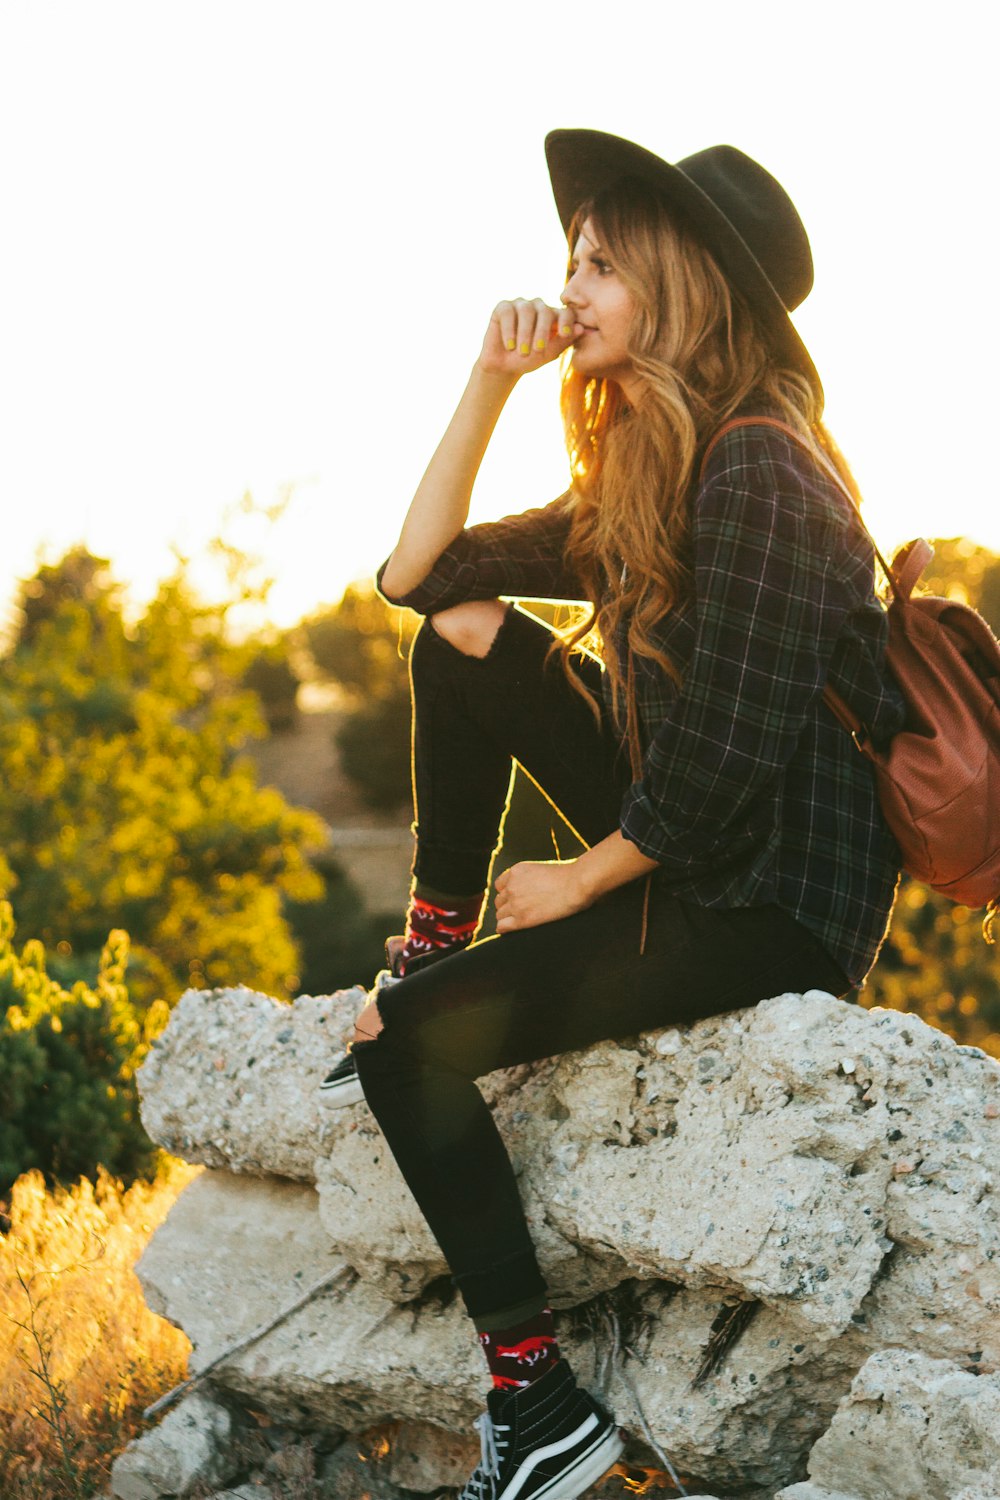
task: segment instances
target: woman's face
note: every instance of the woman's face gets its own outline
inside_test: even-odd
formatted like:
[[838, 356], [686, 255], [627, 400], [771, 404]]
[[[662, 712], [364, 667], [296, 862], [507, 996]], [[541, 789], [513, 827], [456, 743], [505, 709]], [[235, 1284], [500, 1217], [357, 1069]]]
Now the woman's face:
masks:
[[627, 349], [627, 335], [634, 311], [634, 302], [602, 248], [593, 221], [589, 217], [582, 226], [571, 260], [570, 276], [560, 298], [573, 315], [575, 324], [583, 329], [574, 343], [572, 357], [574, 367], [584, 378], [602, 378], [617, 381], [629, 394], [629, 385], [636, 383]]

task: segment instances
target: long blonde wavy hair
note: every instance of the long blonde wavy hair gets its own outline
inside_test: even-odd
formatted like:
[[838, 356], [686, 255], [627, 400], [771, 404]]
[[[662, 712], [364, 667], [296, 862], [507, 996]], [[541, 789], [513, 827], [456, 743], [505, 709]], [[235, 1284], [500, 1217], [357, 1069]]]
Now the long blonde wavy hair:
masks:
[[[750, 308], [682, 217], [641, 183], [625, 179], [578, 208], [568, 236], [571, 257], [583, 223], [591, 218], [604, 252], [634, 301], [634, 313], [627, 337], [627, 353], [642, 384], [641, 400], [631, 408], [617, 382], [580, 375], [568, 354], [563, 370], [561, 405], [571, 469], [569, 559], [596, 604], [553, 645], [574, 688], [586, 698], [599, 719], [600, 707], [570, 667], [571, 650], [587, 639], [599, 643], [609, 675], [614, 717], [628, 744], [633, 776], [640, 772], [642, 749], [631, 666], [635, 658], [647, 658], [678, 682], [678, 666], [655, 644], [654, 627], [664, 614], [691, 599], [693, 582], [689, 556], [692, 494], [702, 451], [713, 433], [751, 395], [797, 431], [814, 451], [832, 461], [858, 499], [853, 477], [821, 420], [821, 399], [804, 374], [780, 362], [767, 343]], [[627, 624], [628, 668], [624, 682], [615, 644]]]

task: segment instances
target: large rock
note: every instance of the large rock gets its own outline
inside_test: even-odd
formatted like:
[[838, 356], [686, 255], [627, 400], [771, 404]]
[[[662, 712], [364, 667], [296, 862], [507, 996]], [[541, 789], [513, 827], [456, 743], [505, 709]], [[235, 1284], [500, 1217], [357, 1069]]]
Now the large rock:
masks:
[[360, 988], [320, 998], [300, 997], [290, 1006], [243, 987], [229, 990], [188, 991], [179, 999], [166, 1032], [154, 1042], [140, 1074], [142, 1121], [151, 1137], [170, 1151], [189, 1160], [238, 1172], [278, 1175], [313, 1182], [317, 1155], [325, 1154], [337, 1132], [331, 1130], [329, 1113], [321, 1108], [316, 1088], [353, 1031], [353, 1021], [366, 999]]
[[454, 1431], [466, 1427], [481, 1410], [482, 1360], [457, 1303], [428, 1298], [419, 1306], [397, 1304], [353, 1274], [320, 1223], [314, 1189], [277, 1178], [255, 1179], [207, 1170], [188, 1186], [142, 1256], [137, 1269], [150, 1307], [187, 1331], [194, 1347], [190, 1368], [197, 1371], [325, 1278], [331, 1285], [265, 1337], [226, 1362], [213, 1378], [219, 1388], [243, 1395], [285, 1423], [304, 1422], [355, 1431], [399, 1418], [432, 1419]]
[[181, 1497], [191, 1495], [197, 1488], [202, 1494], [233, 1477], [237, 1466], [233, 1451], [233, 1423], [228, 1409], [196, 1391], [167, 1415], [158, 1427], [133, 1441], [113, 1463], [111, 1488], [116, 1500], [156, 1500], [164, 1494]]
[[[806, 1458], [865, 1359], [888, 1346], [917, 1349], [971, 1371], [1000, 1370], [1000, 1236], [990, 1170], [1000, 1144], [1000, 1065], [910, 1016], [864, 1009], [814, 993], [779, 996], [745, 1011], [493, 1075], [482, 1082], [513, 1158], [570, 1357], [634, 1433], [651, 1433], [680, 1471], [719, 1491], [787, 1483], [804, 1475]], [[186, 994], [140, 1079], [146, 1127], [171, 1150], [216, 1168], [190, 1185], [139, 1265], [152, 1304], [186, 1329], [199, 1366], [322, 1276], [348, 1266], [353, 1274], [223, 1367], [213, 1379], [287, 1419], [358, 1429], [380, 1420], [430, 1422], [459, 1433], [482, 1407], [483, 1367], [439, 1255], [366, 1107], [321, 1113], [314, 1091], [361, 1001], [356, 991], [286, 1006], [242, 990]], [[734, 1310], [739, 1333], [713, 1369], [705, 1369]]]
[[817, 1441], [809, 1457], [810, 1480], [781, 1490], [776, 1500], [916, 1500], [996, 1500], [1000, 1490], [1000, 1376], [974, 1376], [949, 1361], [930, 1359], [920, 1353], [891, 1349], [873, 1355], [856, 1375], [827, 1432]]

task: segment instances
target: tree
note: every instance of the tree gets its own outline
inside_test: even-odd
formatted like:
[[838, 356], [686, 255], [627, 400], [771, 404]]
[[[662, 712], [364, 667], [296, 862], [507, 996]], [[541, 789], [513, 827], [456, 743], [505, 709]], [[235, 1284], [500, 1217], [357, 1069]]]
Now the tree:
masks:
[[401, 930], [401, 913], [397, 911], [371, 912], [367, 910], [361, 893], [336, 859], [319, 855], [316, 865], [324, 881], [324, 897], [319, 901], [306, 904], [288, 903], [287, 914], [295, 932], [301, 952], [300, 988], [303, 993], [314, 995], [328, 994], [360, 984], [366, 987], [385, 963], [384, 943], [387, 937]]
[[[216, 985], [245, 982], [286, 995], [297, 989], [298, 956], [282, 907], [283, 900], [318, 898], [323, 885], [309, 864], [309, 850], [324, 843], [324, 827], [313, 815], [290, 807], [276, 791], [257, 786], [253, 765], [240, 751], [249, 737], [263, 732], [255, 698], [240, 685], [252, 648], [227, 642], [223, 609], [195, 601], [181, 572], [166, 583], [134, 624], [128, 625], [104, 563], [75, 551], [61, 569], [45, 569], [41, 594], [30, 579], [22, 592], [23, 625], [0, 669], [0, 756], [6, 772], [0, 787], [0, 840], [23, 931], [49, 945], [68, 944], [77, 955], [96, 955], [109, 928], [126, 927], [137, 949], [134, 992], [138, 998], [174, 997], [189, 983]], [[45, 608], [24, 609], [30, 598], [47, 600]], [[79, 576], [86, 582], [82, 597], [70, 585]]]
[[349, 712], [334, 734], [343, 769], [357, 787], [369, 808], [390, 813], [405, 805], [410, 796], [410, 712], [406, 657], [420, 620], [411, 611], [392, 609], [371, 589], [356, 585], [347, 588], [338, 604], [303, 621], [299, 637], [321, 679], [338, 684]]
[[301, 627], [304, 643], [319, 673], [325, 680], [337, 683], [348, 698], [356, 703], [369, 702], [390, 692], [406, 681], [406, 656], [420, 619], [409, 610], [391, 609], [370, 586], [353, 585], [348, 587], [337, 604], [304, 620]]
[[929, 592], [970, 604], [982, 614], [996, 634], [1000, 634], [1000, 555], [964, 537], [946, 539], [933, 539], [935, 555], [921, 581], [921, 588]]
[[261, 645], [243, 672], [242, 684], [257, 696], [266, 719], [268, 730], [273, 733], [292, 729], [297, 721], [297, 696], [300, 680], [289, 658], [287, 640], [281, 639]]
[[886, 943], [861, 998], [865, 1007], [878, 1006], [916, 1014], [954, 1037], [959, 1043], [978, 1046], [1000, 1059], [1000, 947], [986, 944], [981, 933], [982, 915], [938, 896], [920, 883], [904, 875]]

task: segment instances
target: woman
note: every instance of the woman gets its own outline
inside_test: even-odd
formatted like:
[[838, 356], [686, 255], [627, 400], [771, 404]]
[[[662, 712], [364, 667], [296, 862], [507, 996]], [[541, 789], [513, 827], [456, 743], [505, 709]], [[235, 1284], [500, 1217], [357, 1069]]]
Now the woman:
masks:
[[[460, 404], [417, 492], [378, 585], [386, 598], [427, 615], [412, 650], [416, 835], [413, 897], [395, 985], [378, 993], [359, 1018], [351, 1066], [444, 1253], [478, 1331], [494, 1381], [482, 1425], [484, 1458], [463, 1493], [470, 1500], [575, 1496], [600, 1476], [621, 1452], [616, 1426], [560, 1359], [546, 1295], [505, 1149], [473, 1080], [494, 1069], [747, 1006], [775, 993], [819, 988], [841, 995], [866, 976], [885, 931], [897, 878], [897, 852], [879, 812], [869, 768], [820, 698], [828, 678], [881, 739], [900, 727], [903, 706], [884, 668], [885, 616], [873, 593], [872, 546], [829, 466], [847, 475], [821, 425], [822, 386], [788, 316], [812, 285], [808, 240], [787, 194], [760, 166], [731, 147], [714, 147], [672, 166], [629, 142], [591, 131], [555, 131], [545, 149], [572, 260], [560, 311], [539, 300], [500, 303]], [[464, 530], [475, 473], [515, 381], [570, 350], [561, 393], [573, 484], [547, 507]], [[517, 864], [496, 880], [497, 939], [472, 945], [504, 809], [512, 757], [536, 780], [588, 846], [577, 860]], [[605, 662], [574, 651], [500, 595], [590, 601]], [[757, 418], [718, 434], [730, 418]]]

